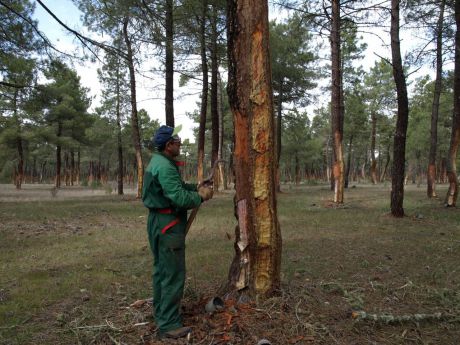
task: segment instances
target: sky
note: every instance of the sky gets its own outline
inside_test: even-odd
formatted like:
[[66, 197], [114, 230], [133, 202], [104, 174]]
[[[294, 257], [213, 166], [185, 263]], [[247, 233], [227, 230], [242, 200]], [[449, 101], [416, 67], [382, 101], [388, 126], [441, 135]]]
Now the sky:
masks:
[[[159, 120], [160, 124], [165, 124], [164, 95], [163, 87], [165, 79], [160, 75], [156, 75], [153, 80], [137, 75], [138, 109], [146, 109], [151, 118]], [[199, 99], [201, 85], [191, 83], [184, 87], [179, 87], [177, 72], [174, 91], [175, 100], [174, 107], [176, 125], [183, 124], [183, 129], [180, 135], [193, 141], [192, 128], [197, 126], [185, 113], [192, 112], [198, 108], [196, 103]], [[71, 53], [75, 53], [79, 44], [72, 35], [63, 28], [37, 3], [35, 13], [39, 28], [51, 41], [59, 49]], [[65, 23], [70, 27], [87, 35], [95, 35], [92, 33], [88, 33], [81, 23], [81, 13], [71, 0], [43, 0], [46, 6], [52, 11]], [[97, 76], [97, 69], [100, 65], [97, 60], [93, 62], [83, 62], [73, 61], [72, 64], [80, 76], [82, 85], [90, 89], [90, 93], [93, 98], [92, 109], [99, 105], [101, 88]], [[364, 34], [364, 40], [368, 45], [364, 59], [360, 62], [365, 70], [369, 70], [377, 59], [378, 55], [391, 60], [391, 53], [388, 46], [382, 45], [382, 41], [373, 34]], [[402, 33], [401, 42], [403, 56], [416, 40], [414, 34]], [[331, 97], [324, 93], [306, 110], [311, 114], [315, 108], [319, 108], [328, 102]], [[379, 29], [375, 31], [389, 43], [389, 34]], [[412, 79], [419, 75], [433, 72], [426, 68], [411, 76]], [[270, 18], [279, 18], [286, 15], [282, 13], [271, 11]], [[324, 47], [328, 49], [328, 41]]]
[[[147, 111], [151, 118], [159, 120], [160, 124], [165, 124], [165, 110], [163, 90], [152, 91], [152, 87], [158, 89], [157, 85], [164, 85], [164, 80], [158, 75], [156, 80], [144, 78], [140, 75], [136, 75], [138, 107], [138, 110], [143, 108]], [[191, 84], [185, 87], [179, 88], [179, 83], [176, 77], [175, 84], [175, 99], [174, 108], [176, 125], [182, 124], [183, 128], [180, 134], [184, 139], [187, 138], [193, 141], [193, 135], [192, 128], [196, 126], [191, 119], [189, 119], [185, 113], [194, 111], [197, 107], [196, 103], [199, 98], [199, 92], [200, 88]], [[75, 53], [79, 44], [75, 39], [73, 35], [69, 33], [58, 23], [37, 3], [35, 11], [34, 18], [38, 20], [38, 27], [59, 50], [70, 53]], [[76, 6], [69, 0], [43, 0], [43, 2], [50, 10], [68, 26], [86, 35], [95, 35], [92, 33], [88, 33], [82, 24], [80, 18], [82, 14]], [[97, 60], [93, 62], [89, 61], [82, 63], [75, 60], [71, 64], [80, 76], [82, 85], [90, 89], [90, 94], [93, 98], [91, 109], [94, 110], [100, 103], [100, 97], [101, 87], [97, 75], [97, 69], [102, 66]]]

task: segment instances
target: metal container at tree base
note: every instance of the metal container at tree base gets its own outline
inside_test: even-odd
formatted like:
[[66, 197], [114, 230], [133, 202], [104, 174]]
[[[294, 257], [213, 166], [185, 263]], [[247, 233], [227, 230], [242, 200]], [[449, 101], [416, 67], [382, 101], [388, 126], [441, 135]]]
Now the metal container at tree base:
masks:
[[210, 299], [205, 306], [205, 308], [206, 312], [211, 313], [220, 310], [224, 308], [224, 302], [221, 298], [216, 296]]

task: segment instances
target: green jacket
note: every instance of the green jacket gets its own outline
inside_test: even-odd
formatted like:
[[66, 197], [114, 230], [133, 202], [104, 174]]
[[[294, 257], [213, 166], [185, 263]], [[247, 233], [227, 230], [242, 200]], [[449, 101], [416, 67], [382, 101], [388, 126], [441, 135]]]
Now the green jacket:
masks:
[[155, 209], [172, 208], [177, 210], [181, 210], [195, 208], [201, 204], [201, 198], [197, 192], [197, 187], [193, 184], [187, 184], [182, 181], [178, 167], [175, 160], [169, 158], [161, 153], [155, 153], [152, 158], [146, 170], [144, 177], [142, 199], [145, 206], [150, 209]]

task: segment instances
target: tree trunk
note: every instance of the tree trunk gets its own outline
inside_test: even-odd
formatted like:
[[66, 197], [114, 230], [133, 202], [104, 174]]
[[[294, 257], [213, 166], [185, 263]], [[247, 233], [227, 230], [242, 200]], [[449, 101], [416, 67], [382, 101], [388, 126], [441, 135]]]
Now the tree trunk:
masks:
[[140, 140], [140, 134], [138, 121], [136, 89], [135, 73], [132, 48], [131, 45], [131, 41], [128, 34], [128, 28], [129, 18], [125, 17], [123, 24], [123, 33], [126, 46], [127, 50], [127, 61], [129, 72], [130, 77], [131, 103], [131, 121], [133, 133], [133, 140], [135, 152], [137, 167], [138, 184], [137, 185], [137, 198], [141, 198], [143, 181], [144, 170], [143, 163]]
[[371, 180], [374, 185], [377, 184], [377, 170], [376, 168], [377, 166], [375, 154], [376, 138], [376, 134], [377, 116], [375, 112], [372, 112], [371, 117], [372, 128], [371, 133], [371, 146], [370, 150], [371, 156], [371, 165], [370, 170]]
[[458, 194], [458, 182], [456, 170], [456, 162], [458, 147], [460, 140], [460, 0], [455, 0], [455, 19], [456, 23], [455, 46], [455, 60], [454, 83], [454, 106], [451, 138], [447, 162], [447, 175], [449, 186], [445, 200], [446, 207], [455, 207]]
[[166, 125], [173, 127], [175, 126], [174, 111], [174, 61], [173, 40], [174, 36], [173, 19], [173, 0], [166, 0], [165, 3], [166, 8], [165, 19], [166, 43], [165, 70], [165, 84], [166, 82], [165, 91], [165, 103]]
[[[219, 136], [218, 145], [218, 159], [219, 161], [223, 160], [223, 153], [224, 131], [224, 112], [223, 103], [222, 86], [222, 82], [220, 77], [220, 73], [218, 71], [218, 87], [217, 85], [218, 93], [218, 115], [219, 123], [218, 138]], [[227, 187], [226, 180], [224, 172], [224, 166], [222, 162], [219, 162], [218, 166], [219, 174], [219, 186], [225, 190]]]
[[21, 136], [21, 124], [19, 118], [18, 119], [17, 106], [18, 90], [16, 89], [14, 93], [13, 99], [14, 117], [16, 121], [17, 130], [16, 139], [16, 145], [18, 153], [18, 158], [17, 173], [15, 177], [15, 183], [16, 189], [21, 189], [24, 178], [24, 159], [23, 144]]
[[276, 292], [280, 286], [281, 244], [281, 233], [277, 216], [274, 165], [275, 154], [274, 147], [273, 109], [269, 52], [268, 5], [266, 0], [229, 0], [227, 22], [228, 33], [229, 79], [228, 92], [235, 125], [235, 141], [234, 157], [236, 190], [235, 207], [238, 224], [235, 230], [235, 255], [229, 273], [228, 289], [236, 291], [266, 298]]
[[340, 0], [332, 0], [331, 34], [332, 84], [331, 102], [332, 106], [331, 122], [334, 154], [333, 170], [334, 182], [334, 203], [343, 203], [344, 191], [344, 173], [343, 150], [343, 129], [344, 107], [343, 102], [341, 61], [340, 42]]
[[436, 39], [437, 43], [436, 54], [436, 77], [434, 94], [432, 108], [431, 123], [430, 149], [429, 153], [427, 175], [427, 194], [428, 198], [432, 198], [437, 197], [435, 188], [436, 178], [436, 162], [437, 140], [437, 131], [440, 97], [442, 86], [442, 72], [443, 68], [442, 53], [442, 41], [444, 14], [445, 0], [442, 0], [440, 6], [440, 12], [436, 30]]
[[[212, 136], [211, 145], [211, 160], [212, 166], [218, 158], [219, 140], [219, 125], [218, 102], [218, 69], [217, 46], [217, 11], [216, 4], [213, 4], [213, 10], [211, 22], [211, 125], [212, 129], [211, 138]], [[214, 170], [214, 189], [219, 190], [219, 169]]]
[[73, 186], [75, 181], [75, 154], [73, 150], [70, 152], [71, 156], [71, 186]]
[[62, 125], [59, 121], [58, 125], [58, 129], [57, 134], [58, 142], [56, 146], [56, 165], [55, 184], [55, 188], [60, 188], [61, 184], [61, 145], [59, 142], [62, 132]]
[[278, 99], [276, 104], [277, 106], [277, 114], [276, 131], [275, 129], [276, 137], [276, 161], [275, 159], [276, 165], [276, 170], [275, 168], [276, 176], [276, 190], [278, 193], [281, 192], [280, 173], [280, 159], [282, 147], [281, 145], [282, 133], [282, 108], [283, 90], [283, 86], [284, 80], [281, 80], [280, 85], [280, 90], [278, 95]]
[[349, 176], [351, 168], [351, 163], [352, 149], [353, 139], [353, 135], [350, 135], [349, 147], [348, 152], [347, 162], [345, 174], [345, 178], [344, 187], [347, 188], [348, 188], [349, 184]]
[[208, 69], [206, 51], [206, 29], [207, 7], [207, 0], [203, 0], [202, 5], [202, 16], [200, 26], [200, 40], [201, 60], [202, 74], [203, 78], [202, 85], [201, 104], [199, 125], [198, 136], [197, 140], [198, 156], [197, 165], [198, 163], [197, 172], [197, 180], [201, 182], [204, 178], [204, 155], [205, 141], [206, 119], [207, 112], [208, 90]]
[[78, 148], [77, 155], [77, 164], [76, 177], [76, 181], [77, 185], [80, 185], [80, 167], [81, 159], [80, 148]]
[[397, 119], [394, 140], [394, 148], [392, 174], [391, 207], [391, 212], [394, 217], [404, 217], [403, 203], [404, 197], [404, 181], [405, 159], [406, 135], [407, 131], [409, 111], [406, 81], [403, 69], [401, 56], [399, 32], [399, 13], [400, 5], [399, 0], [391, 0], [391, 30], [390, 28], [393, 74], [397, 91], [397, 102], [398, 104]]
[[116, 92], [116, 113], [117, 135], [118, 162], [117, 183], [117, 191], [118, 195], [124, 195], [123, 186], [124, 188], [123, 180], [124, 176], [123, 175], [123, 154], [122, 137], [121, 114], [120, 108], [121, 106], [120, 84], [121, 84], [119, 69], [120, 65], [118, 62], [117, 67]]
[[386, 156], [386, 162], [379, 180], [382, 181], [384, 181], [386, 177], [386, 175], [390, 161], [390, 144], [391, 146], [390, 142], [387, 147]]

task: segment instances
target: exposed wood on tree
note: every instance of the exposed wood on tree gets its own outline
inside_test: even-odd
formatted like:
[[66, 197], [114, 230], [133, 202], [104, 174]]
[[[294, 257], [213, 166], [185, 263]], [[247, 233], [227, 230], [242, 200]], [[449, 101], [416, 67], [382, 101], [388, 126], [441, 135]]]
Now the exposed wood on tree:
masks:
[[235, 125], [235, 141], [234, 157], [236, 190], [235, 207], [238, 224], [235, 231], [235, 255], [230, 269], [228, 287], [232, 291], [236, 291], [262, 297], [271, 295], [280, 287], [281, 235], [277, 215], [275, 188], [274, 161], [275, 157], [274, 146], [274, 131], [270, 63], [268, 45], [269, 41], [268, 24], [268, 5], [266, 0], [229, 0], [228, 6], [227, 28], [228, 32], [229, 76], [228, 94]]
[[449, 151], [447, 159], [447, 175], [449, 186], [445, 201], [446, 206], [452, 207], [456, 206], [456, 203], [458, 195], [458, 182], [456, 170], [456, 161], [459, 143], [460, 143], [460, 0], [455, 0], [455, 19], [456, 23], [455, 46], [455, 60], [454, 83], [454, 107], [452, 125], [452, 130]]
[[399, 22], [400, 0], [391, 0], [391, 27], [390, 31], [393, 73], [397, 91], [397, 100], [398, 106], [397, 115], [397, 119], [394, 138], [394, 148], [392, 172], [391, 207], [391, 212], [394, 217], [404, 217], [403, 203], [404, 197], [404, 182], [405, 160], [406, 137], [409, 113], [409, 108], [406, 81], [403, 69], [400, 46], [399, 29]]

